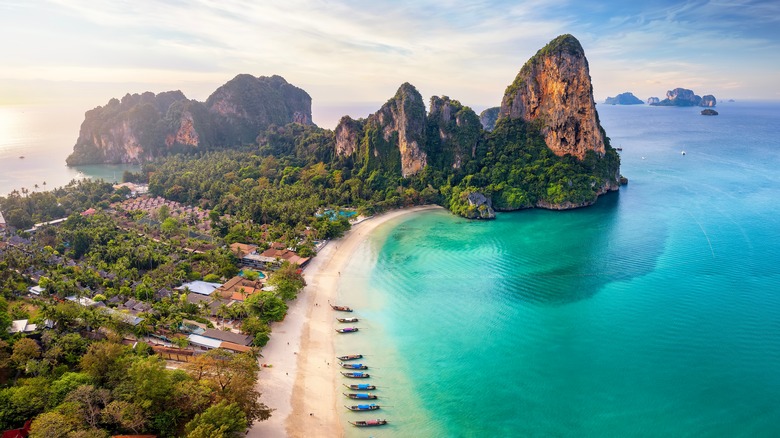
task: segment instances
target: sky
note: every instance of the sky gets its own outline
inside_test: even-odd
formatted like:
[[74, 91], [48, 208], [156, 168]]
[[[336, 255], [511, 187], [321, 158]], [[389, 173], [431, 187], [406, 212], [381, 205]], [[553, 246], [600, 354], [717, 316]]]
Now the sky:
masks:
[[117, 0], [102, 2], [79, 0], [0, 0], [0, 105], [60, 102], [70, 102], [82, 112], [130, 92], [181, 90], [191, 99], [204, 100], [218, 87], [241, 72], [263, 77], [277, 74], [311, 94], [314, 123], [332, 129], [341, 115], [364, 117], [378, 109], [406, 81], [416, 86], [426, 100], [435, 95], [447, 95], [478, 111], [499, 104], [505, 90], [527, 59], [556, 36], [571, 32], [585, 48], [597, 102], [628, 90], [644, 100], [653, 95], [663, 98], [667, 90], [678, 87], [691, 88], [699, 95], [713, 94], [719, 99], [780, 99], [780, 3], [776, 1], [670, 1], [622, 0], [604, 1], [570, 0], [490, 1], [461, 2], [448, 0], [355, 1], [293, 0], [278, 1], [202, 0]]

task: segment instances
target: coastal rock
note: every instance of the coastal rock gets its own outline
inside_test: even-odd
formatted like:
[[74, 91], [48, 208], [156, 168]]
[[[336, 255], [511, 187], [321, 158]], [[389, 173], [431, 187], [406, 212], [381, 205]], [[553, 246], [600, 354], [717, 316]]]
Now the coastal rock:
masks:
[[427, 136], [427, 153], [429, 164], [434, 164], [438, 167], [451, 167], [455, 169], [461, 168], [465, 161], [474, 158], [478, 141], [482, 131], [482, 124], [476, 114], [471, 108], [464, 106], [457, 100], [453, 100], [446, 96], [441, 97], [432, 96], [430, 106], [430, 112], [427, 117], [427, 125], [428, 129]]
[[675, 89], [667, 91], [665, 99], [653, 105], [658, 106], [698, 106], [702, 99], [700, 96], [694, 94], [693, 90], [681, 88], [675, 88]]
[[659, 103], [660, 101], [661, 100], [657, 97], [649, 97], [646, 102], [649, 105], [654, 105]]
[[711, 109], [705, 109], [701, 111], [701, 114], [704, 115], [712, 116], [720, 114], [715, 110]]
[[479, 115], [480, 121], [484, 130], [489, 132], [493, 130], [499, 115], [500, 107], [493, 107], [485, 110]]
[[492, 206], [491, 200], [481, 193], [477, 192], [472, 192], [468, 194], [467, 199], [469, 206], [469, 212], [464, 216], [471, 219], [495, 219], [495, 212]]
[[618, 95], [614, 97], [609, 97], [605, 99], [605, 104], [618, 105], [626, 105], [643, 104], [643, 101], [637, 98], [634, 94], [630, 92], [626, 92]]
[[583, 160], [587, 151], [594, 150], [599, 157], [605, 154], [604, 138], [599, 123], [592, 92], [592, 86], [588, 64], [582, 47], [577, 39], [567, 34], [558, 37], [536, 53], [522, 68], [512, 84], [507, 88], [502, 101], [499, 118], [520, 119], [530, 123], [536, 123], [543, 135], [547, 146], [558, 156], [569, 154]]
[[705, 107], [715, 107], [717, 103], [717, 102], [716, 98], [712, 95], [706, 95], [701, 98], [700, 106]]
[[72, 154], [66, 159], [67, 165], [111, 163], [141, 163], [177, 150], [205, 147], [228, 146], [253, 142], [259, 132], [272, 124], [282, 125], [293, 122], [311, 125], [311, 99], [306, 92], [288, 83], [280, 76], [256, 77], [249, 75], [238, 75], [213, 93], [205, 103], [187, 99], [180, 90], [158, 93], [128, 94], [121, 99], [111, 99], [108, 104], [87, 112]]

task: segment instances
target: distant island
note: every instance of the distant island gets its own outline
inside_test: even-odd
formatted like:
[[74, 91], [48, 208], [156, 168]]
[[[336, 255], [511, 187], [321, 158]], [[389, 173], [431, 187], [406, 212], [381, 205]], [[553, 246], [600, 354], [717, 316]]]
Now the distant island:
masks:
[[720, 114], [715, 110], [711, 109], [708, 108], [701, 111], [701, 114], [704, 115], [712, 116]]
[[706, 95], [702, 97], [695, 94], [692, 90], [683, 88], [675, 88], [675, 89], [667, 91], [665, 99], [656, 102], [657, 98], [652, 98], [648, 99], [648, 104], [655, 106], [691, 106], [714, 107], [717, 103], [716, 98], [712, 95]]
[[[246, 162], [274, 158], [281, 179], [271, 180], [271, 184], [293, 184], [314, 166], [320, 166], [338, 188], [349, 195], [340, 199], [348, 206], [377, 208], [435, 202], [466, 218], [493, 218], [494, 212], [534, 207], [564, 210], [593, 204], [599, 195], [620, 187], [619, 158], [598, 120], [587, 62], [579, 41], [571, 35], [562, 35], [537, 52], [524, 66], [506, 90], [500, 106], [476, 115], [472, 109], [447, 96], [432, 96], [428, 112], [419, 91], [407, 82], [375, 113], [362, 120], [344, 116], [333, 131], [316, 127], [311, 121], [311, 96], [279, 76], [259, 77], [241, 74], [219, 88], [204, 103], [188, 99], [180, 91], [128, 95], [87, 112], [68, 164], [149, 162], [137, 180], [150, 183], [150, 192], [183, 202], [218, 203], [228, 192], [194, 194], [213, 177], [224, 182], [225, 175], [201, 175], [197, 182], [182, 183], [177, 175], [191, 173], [200, 158], [192, 152], [241, 151]], [[248, 168], [240, 174], [256, 180], [259, 174]], [[358, 182], [363, 188], [355, 192], [348, 188]], [[159, 159], [177, 153], [180, 160]], [[569, 83], [569, 87], [554, 87], [559, 83]]]
[[646, 102], [649, 105], [659, 104], [660, 100], [658, 97], [649, 97]]
[[605, 104], [618, 105], [628, 105], [643, 104], [644, 102], [636, 97], [633, 93], [629, 92], [625, 92], [618, 95], [614, 97], [609, 97], [605, 99]]

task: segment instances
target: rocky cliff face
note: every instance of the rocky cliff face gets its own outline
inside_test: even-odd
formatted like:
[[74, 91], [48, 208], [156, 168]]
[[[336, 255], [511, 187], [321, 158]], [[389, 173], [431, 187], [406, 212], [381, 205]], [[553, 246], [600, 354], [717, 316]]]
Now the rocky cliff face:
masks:
[[592, 94], [592, 88], [588, 64], [579, 41], [568, 33], [557, 38], [536, 53], [522, 68], [513, 82], [506, 90], [501, 106], [499, 118], [521, 119], [525, 121], [538, 123], [548, 147], [558, 156], [570, 154], [582, 160], [588, 150], [594, 150], [600, 157], [605, 154], [605, 146]]
[[493, 130], [498, 119], [500, 107], [493, 107], [485, 110], [480, 114], [480, 121], [482, 125], [484, 130], [489, 132]]
[[426, 136], [426, 120], [425, 107], [420, 94], [411, 84], [404, 83], [398, 90], [394, 97], [387, 101], [380, 109], [365, 120], [356, 121], [348, 117], [343, 117], [336, 128], [336, 142], [335, 149], [337, 157], [347, 157], [357, 154], [357, 159], [366, 159], [375, 163], [375, 167], [397, 170], [405, 177], [416, 174], [426, 166], [428, 158], [424, 149]]
[[448, 167], [459, 169], [468, 160], [474, 158], [478, 141], [481, 135], [482, 125], [479, 119], [472, 109], [446, 96], [441, 97], [432, 96], [430, 106], [430, 112], [427, 118], [428, 130], [428, 153], [429, 161], [443, 168]]
[[174, 149], [207, 146], [230, 146], [254, 141], [260, 131], [272, 124], [284, 124], [292, 122], [311, 124], [311, 98], [302, 90], [289, 84], [279, 76], [255, 78], [249, 75], [239, 75], [213, 93], [205, 103], [190, 100], [180, 91], [126, 95], [121, 101], [113, 99], [105, 106], [96, 108], [87, 112], [72, 155], [67, 158], [68, 165], [107, 163], [120, 163], [143, 162], [165, 154]]

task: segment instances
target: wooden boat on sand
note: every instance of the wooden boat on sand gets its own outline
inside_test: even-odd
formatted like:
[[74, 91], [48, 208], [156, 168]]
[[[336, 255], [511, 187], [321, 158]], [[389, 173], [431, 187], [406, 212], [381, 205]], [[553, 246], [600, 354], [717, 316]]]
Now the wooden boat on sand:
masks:
[[360, 320], [356, 317], [352, 317], [348, 318], [337, 318], [338, 322], [343, 323], [352, 323], [357, 322]]
[[354, 354], [350, 355], [338, 356], [337, 359], [341, 361], [346, 361], [359, 359], [363, 358], [363, 354]]
[[344, 384], [342, 385], [353, 390], [375, 390], [376, 386], [375, 385], [367, 384], [352, 384], [348, 385]]
[[342, 368], [360, 370], [364, 370], [368, 369], [368, 366], [359, 363], [355, 364], [345, 363], [339, 363]]
[[388, 424], [388, 420], [377, 419], [376, 420], [358, 421], [352, 422], [348, 422], [351, 424], [357, 427], [367, 427], [380, 426]]
[[355, 327], [345, 327], [347, 328], [337, 329], [335, 330], [339, 333], [349, 333], [358, 332], [359, 330], [359, 328]]
[[349, 378], [370, 378], [370, 376], [368, 373], [358, 372], [341, 372], [342, 375]]
[[367, 400], [374, 400], [378, 398], [379, 397], [375, 395], [370, 393], [342, 393], [347, 397], [352, 399]]
[[362, 404], [358, 405], [348, 406], [345, 405], [346, 408], [352, 411], [367, 411], [376, 410], [380, 409], [380, 405], [372, 404]]

